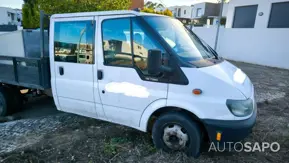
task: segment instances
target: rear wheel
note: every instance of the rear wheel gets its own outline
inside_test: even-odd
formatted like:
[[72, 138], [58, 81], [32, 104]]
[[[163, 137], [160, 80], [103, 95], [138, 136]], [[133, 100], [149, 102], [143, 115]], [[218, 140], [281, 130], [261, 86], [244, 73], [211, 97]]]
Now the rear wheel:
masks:
[[167, 152], [177, 151], [181, 151], [185, 152], [188, 156], [199, 157], [200, 153], [202, 141], [202, 132], [198, 124], [199, 123], [194, 122], [190, 117], [183, 113], [177, 112], [171, 112], [163, 115], [158, 118], [154, 124], [152, 134], [154, 143], [157, 148], [162, 149]]
[[9, 93], [9, 97], [11, 100], [10, 109], [12, 110], [9, 112], [14, 113], [19, 112], [21, 110], [23, 103], [23, 98], [19, 89], [17, 88], [8, 88]]
[[8, 96], [5, 90], [3, 89], [5, 88], [0, 87], [0, 116], [6, 116], [8, 113], [8, 109], [7, 105], [8, 101]]

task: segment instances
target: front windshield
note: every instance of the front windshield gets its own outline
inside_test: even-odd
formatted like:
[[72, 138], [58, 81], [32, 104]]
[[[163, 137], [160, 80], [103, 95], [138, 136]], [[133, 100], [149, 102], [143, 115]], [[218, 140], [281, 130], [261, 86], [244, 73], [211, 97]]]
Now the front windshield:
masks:
[[215, 56], [213, 51], [210, 47], [189, 31], [184, 26], [181, 22], [176, 19], [171, 18], [167, 17], [153, 16], [147, 16], [143, 18], [152, 26], [152, 28], [156, 30], [164, 39], [182, 60], [188, 62], [196, 61], [205, 59], [210, 58], [214, 58], [217, 56]]

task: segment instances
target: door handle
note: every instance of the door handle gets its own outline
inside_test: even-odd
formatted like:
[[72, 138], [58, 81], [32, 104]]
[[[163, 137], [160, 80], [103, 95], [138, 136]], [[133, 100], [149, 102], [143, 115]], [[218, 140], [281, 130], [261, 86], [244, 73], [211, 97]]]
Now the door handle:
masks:
[[98, 80], [102, 80], [103, 78], [103, 71], [102, 70], [98, 70], [97, 72], [97, 76]]
[[64, 68], [63, 67], [59, 67], [59, 74], [62, 75], [64, 74]]

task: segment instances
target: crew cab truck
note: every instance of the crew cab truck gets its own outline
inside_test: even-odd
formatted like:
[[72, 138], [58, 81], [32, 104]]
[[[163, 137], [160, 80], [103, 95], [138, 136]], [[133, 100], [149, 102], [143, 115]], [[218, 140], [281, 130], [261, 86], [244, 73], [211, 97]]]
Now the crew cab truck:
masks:
[[[2, 84], [0, 99], [2, 111], [8, 108], [19, 95], [19, 89], [37, 90], [38, 93], [51, 89], [53, 98], [57, 109], [63, 111], [124, 125], [152, 134], [153, 141], [156, 147], [168, 151], [183, 151], [190, 156], [198, 157], [202, 143], [209, 141], [215, 143], [239, 141], [248, 135], [255, 123], [257, 110], [254, 94], [254, 89], [250, 80], [244, 72], [219, 56], [215, 51], [191, 31], [187, 29], [176, 19], [164, 16], [148, 14], [132, 11], [106, 11], [102, 12], [59, 14], [50, 16], [49, 41], [49, 57], [42, 56], [37, 59], [11, 57], [14, 71], [24, 71], [31, 75], [31, 66], [24, 66], [18, 62], [23, 60], [37, 63], [34, 78], [20, 82], [26, 77], [12, 73], [18, 80], [1, 80]], [[39, 78], [36, 83], [28, 82]], [[42, 50], [45, 41], [41, 40]]]

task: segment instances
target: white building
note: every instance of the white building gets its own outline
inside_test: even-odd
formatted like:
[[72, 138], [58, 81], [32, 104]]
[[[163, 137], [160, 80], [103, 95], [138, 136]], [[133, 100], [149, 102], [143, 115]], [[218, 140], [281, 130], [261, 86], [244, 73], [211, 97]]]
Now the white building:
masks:
[[203, 2], [204, 3], [199, 3], [194, 5], [193, 16], [193, 18], [200, 18], [204, 16], [206, 17], [211, 16], [218, 16], [220, 11], [220, 5], [219, 3], [215, 3]]
[[228, 7], [226, 28], [256, 28], [260, 29], [275, 28], [289, 28], [289, 0], [252, 0], [248, 1], [240, 0], [231, 0]]
[[[221, 28], [220, 30], [217, 51], [219, 54], [225, 58], [233, 60], [246, 62], [263, 65], [276, 67], [289, 69], [289, 53], [288, 49], [289, 41], [289, 0], [231, 0], [227, 9], [227, 19], [226, 28]], [[198, 27], [193, 29], [197, 35], [213, 47], [215, 44], [217, 28], [215, 27], [210, 28]]]
[[0, 7], [0, 25], [15, 25], [19, 26], [21, 25], [22, 17], [22, 11], [18, 9], [14, 9], [6, 7]]
[[219, 15], [220, 7], [220, 3], [217, 1], [219, 0], [194, 0], [191, 6], [172, 6], [167, 9], [171, 10], [174, 16], [174, 17], [179, 18], [193, 19], [200, 18], [204, 16], [206, 17], [213, 16], [217, 16]]
[[179, 18], [188, 18], [188, 19], [192, 18], [193, 7], [191, 6], [174, 6], [170, 7], [167, 9], [171, 10], [174, 16], [174, 17]]

